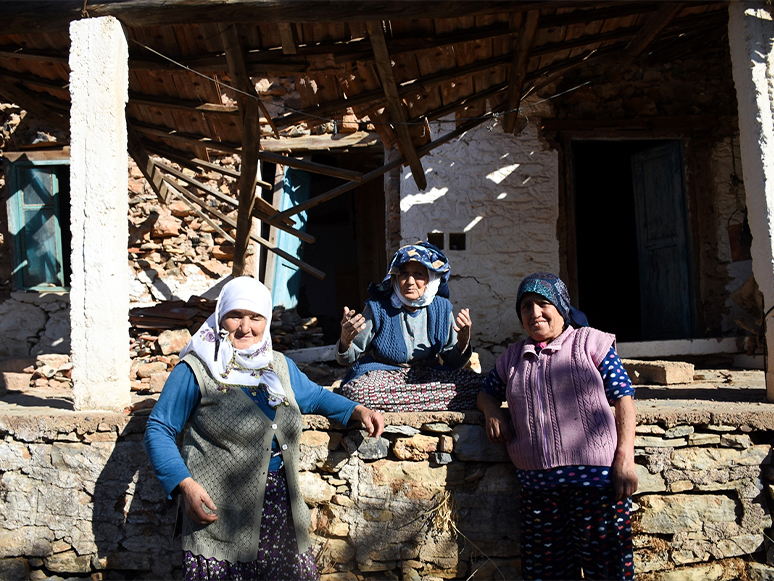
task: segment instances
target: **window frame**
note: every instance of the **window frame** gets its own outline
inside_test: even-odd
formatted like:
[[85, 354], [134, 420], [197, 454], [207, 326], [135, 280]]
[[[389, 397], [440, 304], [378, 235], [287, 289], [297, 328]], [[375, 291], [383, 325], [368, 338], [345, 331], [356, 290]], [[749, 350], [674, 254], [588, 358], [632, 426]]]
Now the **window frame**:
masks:
[[65, 167], [70, 167], [69, 151], [64, 150], [56, 151], [28, 152], [13, 152], [5, 154], [6, 204], [11, 245], [12, 271], [12, 284], [15, 291], [56, 292], [69, 291], [65, 252], [69, 252], [70, 248], [64, 248], [64, 239], [62, 234], [61, 211], [61, 182], [55, 170], [52, 174], [53, 190], [52, 194], [55, 244], [55, 258], [59, 267], [57, 274], [58, 280], [55, 284], [45, 283], [29, 286], [24, 285], [24, 268], [28, 260], [25, 244], [20, 234], [25, 226], [21, 171], [32, 168]]

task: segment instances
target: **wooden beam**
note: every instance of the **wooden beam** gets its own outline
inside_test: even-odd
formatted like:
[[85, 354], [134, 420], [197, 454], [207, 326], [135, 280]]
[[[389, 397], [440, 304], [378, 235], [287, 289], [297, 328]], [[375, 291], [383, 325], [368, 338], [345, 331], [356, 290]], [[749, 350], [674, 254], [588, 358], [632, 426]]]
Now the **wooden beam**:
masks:
[[168, 204], [170, 196], [169, 189], [159, 168], [159, 164], [149, 156], [140, 139], [133, 127], [131, 123], [127, 120], [127, 148], [128, 152], [137, 164], [141, 172], [159, 199], [164, 204]]
[[678, 2], [665, 2], [659, 8], [648, 20], [642, 28], [626, 47], [624, 54], [619, 60], [618, 66], [622, 69], [628, 68], [645, 50], [684, 8], [685, 4]]
[[[156, 142], [144, 144], [147, 150], [197, 172], [203, 169], [214, 171], [223, 175], [234, 178], [240, 178], [239, 171], [197, 158], [186, 158], [180, 150], [174, 151], [161, 146]], [[265, 189], [272, 186], [267, 182], [259, 181], [258, 185]]]
[[65, 64], [69, 66], [69, 56], [60, 52], [52, 51], [35, 50], [20, 46], [4, 45], [0, 47], [0, 58], [6, 58], [24, 60], [30, 60], [39, 62]]
[[14, 82], [22, 82], [26, 84], [59, 91], [68, 91], [69, 80], [53, 80], [35, 76], [36, 75], [18, 73], [4, 69], [0, 69], [0, 78], [10, 79]]
[[432, 111], [426, 112], [423, 116], [430, 121], [432, 121], [453, 113], [459, 109], [473, 104], [477, 102], [494, 96], [501, 92], [505, 91], [509, 87], [508, 83], [502, 83], [491, 87], [481, 92], [465, 97]]
[[[364, 175], [361, 182], [349, 182], [335, 188], [271, 217], [275, 220], [284, 219], [297, 214], [341, 195], [357, 187], [381, 176], [391, 170], [401, 166], [407, 161], [404, 155], [389, 163]], [[493, 118], [492, 114], [473, 119], [459, 125], [456, 129], [417, 149], [418, 155], [424, 155], [454, 138], [472, 129], [478, 125]], [[502, 105], [491, 113], [495, 113], [502, 110]]]
[[377, 69], [387, 101], [388, 107], [401, 150], [406, 158], [411, 169], [414, 180], [420, 190], [425, 190], [427, 186], [426, 178], [418, 155], [414, 146], [403, 109], [403, 105], [392, 70], [391, 60], [386, 44], [381, 21], [368, 21], [366, 25], [376, 61]]
[[586, 24], [597, 21], [615, 18], [620, 18], [631, 15], [648, 13], [657, 10], [658, 4], [652, 3], [640, 3], [622, 4], [606, 8], [583, 10], [577, 10], [556, 15], [542, 16], [538, 28], [541, 29], [552, 28], [577, 24]]
[[283, 54], [289, 55], [293, 55], [297, 54], [296, 44], [291, 24], [287, 22], [277, 23], [280, 34], [283, 52]]
[[226, 105], [211, 103], [202, 103], [189, 100], [146, 95], [130, 92], [129, 95], [129, 104], [140, 105], [152, 107], [178, 110], [195, 113], [217, 114], [231, 116], [238, 116], [238, 107], [230, 105]]
[[506, 113], [504, 120], [504, 133], [512, 133], [515, 127], [530, 55], [530, 50], [534, 40], [539, 20], [539, 11], [535, 10], [527, 13], [523, 18], [513, 56], [513, 60], [510, 67], [508, 92], [506, 100], [508, 113]]
[[303, 160], [270, 152], [263, 151], [259, 153], [259, 159], [265, 161], [282, 165], [297, 169], [341, 179], [359, 182], [362, 178], [362, 173], [357, 171], [349, 170]]
[[232, 85], [239, 92], [235, 93], [242, 124], [241, 174], [239, 181], [239, 202], [235, 251], [232, 273], [235, 278], [244, 274], [247, 257], [254, 206], [256, 202], [256, 188], [260, 148], [259, 97], [246, 69], [244, 58], [244, 49], [235, 24], [219, 24], [218, 27], [226, 56]]
[[[321, 280], [325, 279], [325, 273], [304, 262], [284, 251], [272, 243], [252, 233], [249, 238], [265, 247], [270, 251], [284, 258], [304, 271]], [[170, 181], [166, 181], [172, 188], [177, 190], [191, 202], [196, 204], [231, 227], [236, 228], [238, 223], [218, 210], [207, 205], [200, 199], [181, 185]], [[213, 222], [209, 220], [207, 221], [230, 242], [235, 243], [235, 239]]]
[[69, 132], [69, 111], [60, 113], [47, 106], [34, 95], [23, 89], [11, 82], [0, 83], [0, 94], [9, 101], [12, 102], [41, 120], [47, 122], [60, 129]]
[[210, 149], [232, 154], [241, 154], [241, 146], [237, 144], [218, 141], [211, 138], [197, 135], [178, 132], [174, 129], [164, 128], [132, 120], [132, 123], [137, 131], [145, 134], [159, 137], [173, 141], [181, 142], [193, 147], [199, 147], [203, 146]]
[[[479, 0], [475, 2], [450, 2], [446, 0], [428, 0], [421, 2], [406, 0], [355, 2], [348, 0], [295, 0], [290, 8], [286, 0], [231, 0], [213, 5], [212, 0], [166, 0], [162, 4], [152, 0], [102, 0], [88, 3], [89, 17], [114, 16], [128, 27], [165, 26], [217, 21], [253, 23], [288, 22], [288, 9], [292, 9], [293, 22], [361, 22], [372, 20], [473, 17], [478, 15], [525, 11], [537, 9], [551, 10], [589, 6], [589, 0], [547, 0], [516, 2], [509, 0]], [[70, 21], [80, 19], [83, 6], [83, 0], [28, 0], [21, 2], [0, 2], [0, 34], [66, 31]], [[40, 18], [40, 10], [46, 8], [46, 18]], [[601, 2], [600, 6], [608, 6], [612, 2]]]
[[682, 115], [678, 116], [641, 117], [629, 119], [607, 119], [585, 120], [555, 119], [546, 119], [542, 121], [541, 126], [545, 131], [584, 131], [620, 129], [624, 131], [635, 130], [651, 130], [660, 129], [693, 130], [697, 129], [702, 130], [710, 128], [717, 124], [717, 117], [713, 115]]

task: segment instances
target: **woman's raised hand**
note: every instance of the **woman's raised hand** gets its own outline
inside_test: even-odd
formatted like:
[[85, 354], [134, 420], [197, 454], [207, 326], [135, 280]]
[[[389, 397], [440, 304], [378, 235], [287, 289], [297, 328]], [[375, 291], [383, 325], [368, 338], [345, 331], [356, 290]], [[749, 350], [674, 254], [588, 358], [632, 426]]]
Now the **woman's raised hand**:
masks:
[[457, 334], [457, 348], [462, 354], [468, 348], [472, 324], [472, 321], [469, 313], [469, 309], [461, 309], [460, 313], [457, 316], [453, 327]]
[[202, 507], [203, 503], [209, 509], [214, 512], [217, 508], [204, 488], [195, 481], [192, 477], [188, 477], [179, 483], [178, 487], [183, 497], [186, 512], [190, 519], [196, 523], [201, 524], [208, 524], [218, 519], [216, 514], [206, 512]]
[[356, 336], [366, 328], [366, 321], [362, 314], [359, 314], [344, 305], [343, 316], [341, 323], [340, 352], [344, 352], [348, 350]]

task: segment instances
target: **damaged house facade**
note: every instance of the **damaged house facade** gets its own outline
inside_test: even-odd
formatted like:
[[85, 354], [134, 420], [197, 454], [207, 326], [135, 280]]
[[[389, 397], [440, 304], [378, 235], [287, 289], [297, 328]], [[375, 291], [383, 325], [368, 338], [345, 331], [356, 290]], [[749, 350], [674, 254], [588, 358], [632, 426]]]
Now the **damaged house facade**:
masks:
[[[69, 414], [48, 415], [43, 409], [1, 412], [0, 552], [9, 570], [88, 574], [109, 568], [164, 578], [180, 564], [171, 536], [175, 513], [151, 475], [141, 448], [143, 392], [132, 391], [143, 331], [130, 330], [129, 310], [203, 295], [226, 275], [254, 274], [271, 288], [276, 304], [318, 321], [320, 332], [309, 347], [335, 344], [342, 307], [362, 309], [368, 283], [382, 278], [389, 257], [400, 245], [425, 238], [442, 248], [452, 264], [451, 301], [473, 315], [473, 344], [485, 373], [508, 344], [524, 336], [514, 307], [518, 282], [533, 271], [553, 271], [567, 281], [574, 302], [597, 328], [616, 333], [624, 358], [720, 357], [729, 364], [762, 370], [774, 351], [774, 334], [766, 319], [774, 302], [773, 157], [774, 121], [770, 72], [774, 16], [763, 2], [557, 2], [295, 3], [290, 11], [279, 2], [167, 2], [158, 6], [132, 0], [100, 3], [64, 2], [35, 11], [33, 1], [0, 4], [0, 94], [3, 98], [5, 207], [0, 264], [0, 356], [8, 360], [72, 353], [72, 395]], [[321, 572], [329, 581], [374, 578], [511, 578], [519, 572], [517, 531], [497, 514], [518, 515], [512, 499], [518, 486], [503, 449], [486, 443], [478, 412], [394, 415], [381, 448], [319, 418], [310, 418], [302, 449], [307, 502], [312, 505]], [[641, 578], [670, 579], [686, 574], [728, 580], [767, 562], [765, 532], [771, 525], [767, 487], [774, 419], [774, 371], [767, 368], [758, 401], [735, 403], [722, 412], [697, 405], [644, 404], [638, 411], [637, 567]], [[193, 318], [181, 315], [179, 328], [196, 328]]]

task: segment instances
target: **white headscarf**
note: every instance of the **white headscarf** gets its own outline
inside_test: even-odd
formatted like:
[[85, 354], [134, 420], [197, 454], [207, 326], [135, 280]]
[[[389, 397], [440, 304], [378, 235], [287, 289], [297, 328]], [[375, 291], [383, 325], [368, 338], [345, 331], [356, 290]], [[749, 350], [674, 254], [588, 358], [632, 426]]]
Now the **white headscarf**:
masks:
[[[243, 387], [258, 387], [267, 391], [269, 405], [274, 409], [282, 404], [288, 405], [288, 400], [280, 381], [273, 369], [273, 354], [270, 327], [272, 319], [272, 299], [269, 291], [262, 283], [251, 277], [246, 276], [233, 279], [223, 287], [217, 302], [215, 313], [211, 315], [180, 353], [180, 358], [193, 351], [207, 366], [213, 378], [228, 391], [228, 386]], [[266, 327], [262, 338], [249, 348], [243, 349], [236, 349], [228, 337], [228, 332], [221, 327], [222, 317], [234, 310], [246, 310], [262, 315], [266, 320]]]
[[405, 297], [401, 292], [397, 274], [392, 276], [392, 283], [393, 293], [391, 297], [391, 303], [396, 308], [400, 308], [402, 304], [410, 307], [419, 308], [429, 305], [435, 297], [441, 282], [441, 276], [434, 271], [427, 269], [428, 275], [428, 281], [426, 285], [424, 293], [416, 300], [411, 300]]

